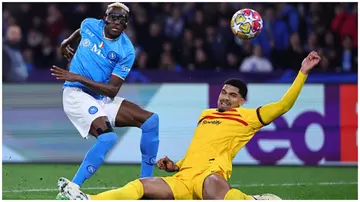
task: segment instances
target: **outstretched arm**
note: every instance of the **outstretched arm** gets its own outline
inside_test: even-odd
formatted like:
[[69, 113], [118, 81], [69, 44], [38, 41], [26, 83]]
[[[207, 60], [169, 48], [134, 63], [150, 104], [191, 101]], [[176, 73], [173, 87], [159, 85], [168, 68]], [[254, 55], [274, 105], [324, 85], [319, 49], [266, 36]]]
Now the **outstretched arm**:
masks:
[[311, 52], [304, 60], [302, 63], [302, 66], [295, 80], [291, 86], [281, 100], [277, 102], [268, 104], [258, 109], [257, 113], [259, 118], [263, 125], [267, 125], [268, 124], [291, 109], [298, 97], [307, 78], [309, 71], [315, 67], [320, 61], [320, 56], [315, 52]]

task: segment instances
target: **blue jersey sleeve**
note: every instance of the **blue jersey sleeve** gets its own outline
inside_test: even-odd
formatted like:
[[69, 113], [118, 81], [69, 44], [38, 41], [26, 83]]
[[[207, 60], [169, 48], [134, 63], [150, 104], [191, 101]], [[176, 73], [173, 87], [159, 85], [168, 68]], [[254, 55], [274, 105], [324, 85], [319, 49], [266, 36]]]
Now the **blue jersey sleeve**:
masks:
[[114, 69], [112, 73], [112, 74], [121, 78], [124, 80], [125, 80], [129, 73], [134, 63], [135, 59], [135, 54], [136, 53], [132, 52], [130, 54], [123, 59], [118, 63], [117, 64]]

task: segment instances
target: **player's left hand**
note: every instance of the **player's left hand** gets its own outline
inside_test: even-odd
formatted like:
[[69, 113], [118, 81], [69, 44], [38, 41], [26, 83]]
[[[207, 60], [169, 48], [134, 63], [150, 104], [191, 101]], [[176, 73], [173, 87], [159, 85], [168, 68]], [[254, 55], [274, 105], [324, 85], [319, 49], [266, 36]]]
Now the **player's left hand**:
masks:
[[179, 169], [177, 165], [171, 160], [166, 156], [167, 157], [161, 158], [162, 159], [158, 160], [157, 165], [159, 169], [164, 170], [168, 172], [174, 172], [178, 170]]
[[321, 59], [317, 52], [313, 51], [308, 54], [308, 55], [303, 61], [301, 65], [302, 65], [300, 70], [302, 73], [307, 75], [316, 65], [318, 65]]
[[80, 75], [72, 73], [67, 70], [61, 68], [54, 65], [53, 66], [51, 69], [52, 75], [56, 77], [56, 79], [60, 80], [64, 80], [68, 81], [73, 82], [79, 81], [80, 77]]

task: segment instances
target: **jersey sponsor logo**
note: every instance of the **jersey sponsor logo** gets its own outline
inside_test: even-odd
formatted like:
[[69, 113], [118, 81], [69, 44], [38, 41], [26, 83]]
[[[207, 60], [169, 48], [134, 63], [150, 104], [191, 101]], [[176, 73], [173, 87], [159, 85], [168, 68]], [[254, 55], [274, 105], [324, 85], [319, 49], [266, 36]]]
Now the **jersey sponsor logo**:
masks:
[[95, 43], [91, 49], [91, 51], [92, 51], [103, 58], [107, 58], [102, 54], [100, 47], [99, 49]]
[[83, 40], [82, 45], [85, 47], [90, 47], [91, 45], [91, 41], [90, 40], [86, 38], [86, 39]]
[[102, 49], [104, 46], [104, 42], [100, 42], [98, 45], [94, 43], [93, 45], [89, 39], [84, 39], [84, 41], [82, 43], [83, 46], [86, 47], [86, 48], [91, 46], [92, 45], [92, 48], [90, 50], [101, 57], [105, 59], [108, 59], [110, 63], [111, 64], [116, 63], [114, 64], [118, 63], [119, 59], [120, 59], [119, 55], [115, 52], [114, 51], [110, 51], [107, 55], [107, 57], [102, 53]]
[[95, 106], [91, 106], [88, 110], [89, 114], [94, 114], [98, 112], [98, 108]]
[[232, 117], [228, 117], [224, 116], [220, 117], [221, 116], [214, 116], [208, 115], [199, 120], [198, 125], [202, 122], [206, 120], [219, 119], [223, 119], [228, 120], [235, 121], [243, 125], [248, 126], [248, 123], [245, 121], [241, 119]]
[[207, 124], [220, 125], [222, 122], [218, 120], [209, 121], [205, 120], [201, 123], [204, 125]]

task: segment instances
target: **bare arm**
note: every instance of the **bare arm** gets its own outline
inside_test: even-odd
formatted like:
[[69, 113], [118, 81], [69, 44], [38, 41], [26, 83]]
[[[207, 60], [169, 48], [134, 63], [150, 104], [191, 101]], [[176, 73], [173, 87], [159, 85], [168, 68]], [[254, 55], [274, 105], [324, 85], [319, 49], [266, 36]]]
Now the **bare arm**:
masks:
[[183, 159], [181, 160], [177, 163], [176, 164], [166, 156], [167, 157], [161, 158], [162, 159], [158, 160], [157, 165], [159, 169], [164, 170], [167, 172], [177, 172], [180, 170], [180, 166], [182, 166], [177, 164], [181, 161], [183, 161]]
[[78, 29], [72, 33], [69, 37], [62, 42], [61, 46], [64, 46], [65, 47], [69, 45], [74, 42], [78, 42], [81, 37], [80, 30], [81, 29]]
[[117, 94], [120, 89], [120, 88], [124, 82], [124, 80], [114, 75], [112, 75], [108, 84], [100, 83], [93, 81], [85, 77], [81, 76], [80, 77], [78, 81], [86, 86], [91, 90], [96, 93], [107, 96], [111, 98], [114, 98]]
[[118, 77], [119, 76], [112, 75], [108, 84], [96, 82], [78, 74], [75, 74], [66, 70], [61, 68], [54, 65], [51, 69], [52, 73], [52, 75], [56, 77], [59, 80], [66, 80], [72, 82], [79, 82], [83, 84], [89, 88], [91, 90], [96, 93], [107, 96], [111, 98], [114, 98], [117, 94], [124, 81], [124, 80]]
[[75, 53], [74, 49], [70, 46], [70, 44], [75, 43], [79, 43], [79, 41], [81, 38], [80, 29], [77, 30], [61, 43], [60, 47], [61, 53], [69, 62]]

